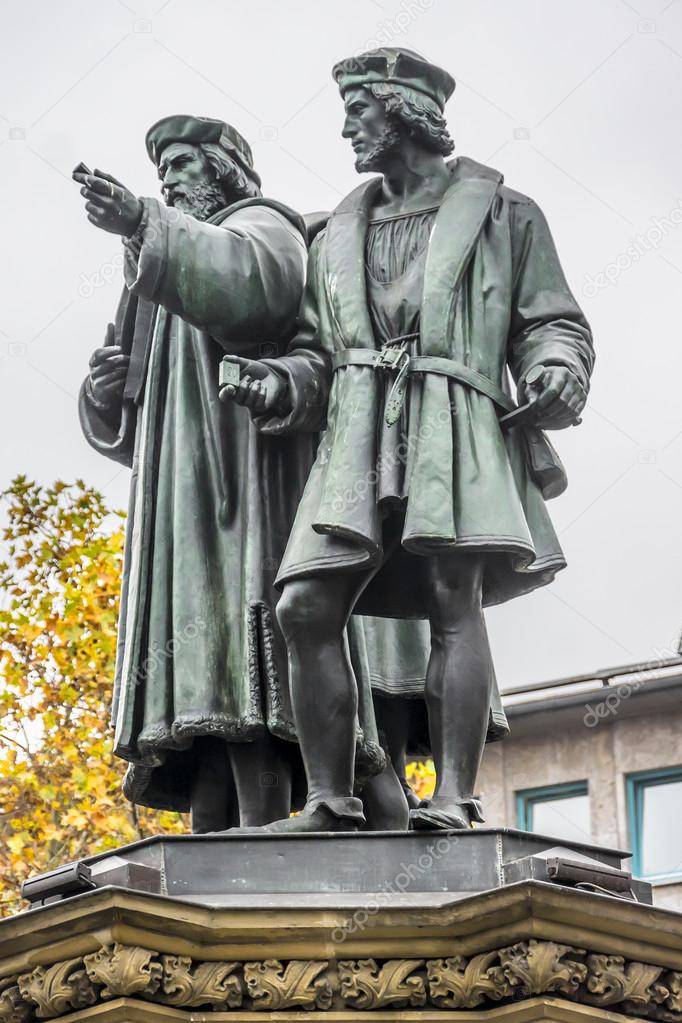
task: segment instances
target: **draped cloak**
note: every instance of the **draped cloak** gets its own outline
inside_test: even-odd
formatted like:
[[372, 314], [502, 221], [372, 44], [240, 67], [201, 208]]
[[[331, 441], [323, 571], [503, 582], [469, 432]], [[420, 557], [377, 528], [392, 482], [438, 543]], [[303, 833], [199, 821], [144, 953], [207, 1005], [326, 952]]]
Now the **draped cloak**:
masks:
[[[256, 430], [247, 409], [219, 401], [218, 370], [224, 352], [255, 358], [282, 351], [292, 335], [304, 281], [306, 253], [303, 223], [294, 212], [266, 198], [242, 201], [202, 222], [147, 198], [140, 230], [126, 249], [124, 294], [115, 323], [116, 341], [132, 356], [123, 398], [115, 409], [98, 405], [85, 381], [78, 400], [82, 429], [93, 448], [132, 469], [114, 696], [115, 752], [130, 763], [123, 788], [135, 803], [184, 811], [190, 808], [194, 737], [213, 734], [232, 741], [250, 741], [268, 730], [283, 739], [295, 740], [287, 677], [286, 648], [274, 617], [276, 572], [315, 451], [316, 436], [268, 437]], [[384, 765], [374, 722], [363, 629], [349, 628], [349, 641], [359, 685], [358, 772], [374, 773]]]
[[[301, 430], [325, 428], [275, 583], [319, 573], [371, 569], [382, 559], [382, 516], [377, 499], [379, 419], [384, 410], [385, 381], [381, 370], [342, 359], [357, 349], [377, 349], [367, 303], [365, 249], [369, 217], [382, 180], [374, 177], [342, 201], [312, 245], [299, 330], [286, 355], [270, 364], [288, 380], [292, 406], [286, 415], [261, 417], [258, 427], [271, 437]], [[425, 372], [409, 375], [406, 492], [401, 543], [365, 589], [355, 609], [360, 614], [423, 619], [425, 584], [416, 555], [467, 549], [484, 553], [483, 604], [499, 603], [549, 583], [566, 564], [536, 476], [532, 471], [531, 444], [553, 453], [541, 431], [501, 430], [498, 405], [485, 391], [445, 374]], [[537, 365], [566, 367], [587, 390], [594, 359], [590, 329], [566, 282], [546, 220], [533, 200], [504, 186], [501, 173], [462, 156], [450, 163], [451, 182], [436, 215], [426, 254], [417, 354], [451, 361], [486, 380], [510, 402], [509, 370], [517, 381]]]

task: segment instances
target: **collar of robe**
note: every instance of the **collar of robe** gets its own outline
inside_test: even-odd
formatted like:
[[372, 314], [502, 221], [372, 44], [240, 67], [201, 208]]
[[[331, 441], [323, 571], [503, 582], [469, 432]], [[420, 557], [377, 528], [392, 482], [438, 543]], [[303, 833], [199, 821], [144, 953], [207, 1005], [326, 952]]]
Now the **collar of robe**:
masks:
[[[454, 298], [503, 179], [501, 172], [460, 156], [449, 164], [451, 183], [444, 195], [436, 215], [428, 246], [421, 306], [421, 353], [428, 355], [447, 357], [449, 353], [447, 325]], [[376, 177], [359, 186], [342, 201], [329, 218], [324, 245], [325, 257], [325, 288], [343, 344], [346, 348], [371, 348], [373, 333], [367, 303], [365, 268], [365, 248], [370, 212], [381, 185], [381, 177]]]

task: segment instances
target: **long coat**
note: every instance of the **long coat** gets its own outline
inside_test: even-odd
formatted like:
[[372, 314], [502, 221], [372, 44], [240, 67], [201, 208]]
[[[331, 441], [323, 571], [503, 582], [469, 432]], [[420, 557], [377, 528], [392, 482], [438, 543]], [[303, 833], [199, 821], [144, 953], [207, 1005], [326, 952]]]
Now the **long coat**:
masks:
[[[286, 649], [274, 617], [274, 579], [315, 450], [317, 437], [271, 438], [257, 432], [247, 409], [219, 401], [218, 370], [224, 352], [252, 357], [283, 350], [293, 331], [304, 282], [306, 254], [303, 226], [296, 214], [269, 200], [242, 201], [202, 223], [154, 200], [146, 200], [141, 242], [126, 246], [126, 291], [117, 317], [116, 340], [132, 355], [123, 402], [111, 411], [97, 406], [85, 382], [78, 407], [86, 439], [100, 452], [132, 468], [132, 475], [114, 698], [115, 752], [130, 762], [124, 789], [133, 801], [154, 807], [189, 810], [193, 769], [192, 746], [195, 736], [214, 735], [239, 742], [255, 739], [267, 729], [283, 739], [295, 739], [287, 677]], [[360, 666], [360, 766], [375, 772], [383, 763], [373, 720], [368, 671]], [[362, 666], [361, 648], [354, 660]]]
[[[567, 366], [587, 390], [594, 360], [590, 329], [567, 284], [545, 218], [533, 200], [504, 186], [499, 172], [462, 157], [450, 163], [452, 182], [441, 203], [429, 241], [423, 287], [418, 354], [455, 362], [464, 376], [473, 369], [483, 388], [438, 372], [412, 373], [408, 392], [407, 497], [401, 547], [369, 584], [355, 610], [362, 613], [400, 617], [424, 617], [424, 594], [419, 555], [454, 549], [486, 552], [483, 596], [485, 605], [501, 602], [550, 582], [565, 563], [529, 453], [532, 446], [552, 455], [545, 437], [535, 430], [532, 437], [519, 427], [504, 433], [497, 422], [501, 404], [512, 405], [508, 370], [517, 381], [536, 365]], [[369, 569], [381, 558], [381, 516], [376, 497], [378, 420], [383, 411], [383, 380], [375, 367], [354, 363], [348, 352], [376, 347], [367, 305], [365, 251], [368, 220], [381, 180], [374, 177], [343, 200], [311, 248], [301, 325], [287, 355], [271, 364], [288, 379], [293, 406], [288, 416], [262, 418], [259, 429], [271, 435], [326, 426], [277, 578], [277, 584], [313, 573]]]

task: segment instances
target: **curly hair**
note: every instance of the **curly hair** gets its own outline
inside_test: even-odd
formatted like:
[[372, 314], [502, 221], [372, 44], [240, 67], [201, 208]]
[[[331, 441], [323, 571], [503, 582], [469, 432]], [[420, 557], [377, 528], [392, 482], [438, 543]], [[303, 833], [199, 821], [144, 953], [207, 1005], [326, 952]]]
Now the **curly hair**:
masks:
[[238, 163], [229, 157], [223, 147], [215, 143], [200, 143], [198, 147], [215, 171], [216, 177], [224, 192], [226, 199], [233, 202], [262, 195], [261, 190]]
[[448, 131], [445, 119], [436, 102], [429, 97], [407, 86], [382, 82], [369, 84], [365, 86], [372, 95], [384, 104], [387, 115], [404, 125], [417, 140], [426, 148], [446, 156], [453, 152], [455, 145]]

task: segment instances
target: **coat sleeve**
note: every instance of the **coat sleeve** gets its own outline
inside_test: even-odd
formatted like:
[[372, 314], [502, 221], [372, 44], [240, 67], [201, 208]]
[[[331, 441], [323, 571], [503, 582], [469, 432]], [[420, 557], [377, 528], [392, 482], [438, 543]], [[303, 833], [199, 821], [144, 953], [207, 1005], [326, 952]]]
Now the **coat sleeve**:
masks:
[[255, 419], [258, 429], [265, 434], [280, 434], [301, 431], [320, 431], [325, 425], [332, 375], [331, 354], [323, 348], [320, 326], [319, 305], [323, 280], [321, 249], [323, 235], [318, 235], [311, 246], [308, 262], [308, 277], [301, 304], [297, 332], [284, 356], [276, 359], [261, 359], [287, 383], [286, 412], [278, 416], [262, 416]]
[[82, 430], [87, 441], [96, 451], [129, 468], [132, 467], [134, 451], [137, 414], [137, 408], [131, 401], [123, 401], [110, 406], [105, 406], [95, 401], [89, 386], [89, 378], [86, 378], [80, 390], [78, 402], [79, 417]]
[[292, 334], [304, 281], [306, 249], [304, 239], [284, 215], [267, 206], [254, 205], [238, 210], [218, 225], [201, 222], [154, 199], [145, 199], [143, 218], [136, 236], [126, 247], [124, 271], [130, 291], [160, 305], [215, 338], [229, 351], [243, 351], [244, 346], [288, 337]]
[[591, 330], [566, 281], [546, 219], [537, 205], [528, 199], [521, 202], [513, 202], [510, 213], [513, 269], [511, 321], [508, 348], [508, 362], [515, 380], [519, 383], [536, 365], [556, 365], [568, 368], [587, 391], [594, 361]]

